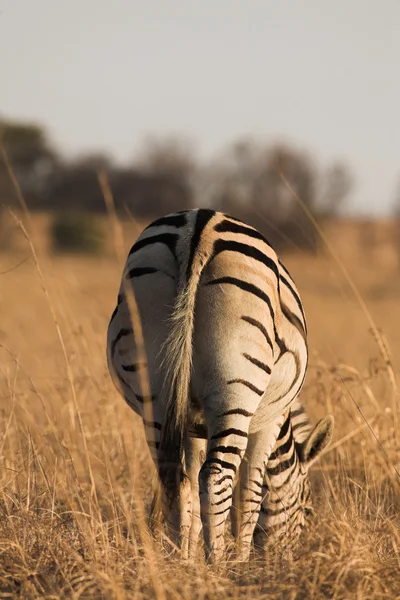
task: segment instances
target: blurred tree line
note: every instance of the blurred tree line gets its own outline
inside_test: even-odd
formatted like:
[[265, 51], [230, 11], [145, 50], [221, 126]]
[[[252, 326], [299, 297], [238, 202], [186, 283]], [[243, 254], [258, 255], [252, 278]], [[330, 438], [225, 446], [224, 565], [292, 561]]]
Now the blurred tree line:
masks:
[[[130, 165], [122, 166], [115, 163], [110, 157], [102, 153], [78, 156], [71, 160], [65, 160], [52, 144], [45, 129], [41, 125], [4, 121], [0, 121], [0, 137], [30, 210], [35, 211], [103, 213], [107, 209], [98, 181], [98, 170], [107, 171], [117, 211], [123, 216], [131, 214], [140, 219], [151, 219], [166, 213], [199, 206], [206, 206], [229, 213], [254, 225], [278, 248], [293, 245], [309, 250], [315, 249], [316, 233], [303, 207], [318, 218], [334, 216], [340, 211], [352, 188], [352, 176], [346, 164], [338, 162], [323, 170], [319, 169], [307, 152], [285, 145], [277, 144], [269, 146], [249, 140], [243, 140], [233, 144], [221, 155], [209, 163], [201, 162], [190, 145], [175, 139], [158, 140], [150, 139], [144, 144], [141, 152]], [[0, 205], [15, 205], [16, 200], [4, 161], [0, 161]]]

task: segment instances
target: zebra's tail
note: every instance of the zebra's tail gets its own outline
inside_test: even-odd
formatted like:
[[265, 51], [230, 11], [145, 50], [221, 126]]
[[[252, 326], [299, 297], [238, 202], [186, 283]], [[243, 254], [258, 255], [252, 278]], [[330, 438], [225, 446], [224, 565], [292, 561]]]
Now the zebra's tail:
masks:
[[170, 330], [167, 338], [161, 349], [163, 356], [161, 367], [164, 373], [163, 402], [165, 409], [158, 456], [159, 456], [158, 470], [163, 489], [168, 493], [169, 502], [176, 498], [179, 486], [185, 476], [183, 470], [185, 436], [187, 429], [188, 411], [192, 362], [192, 341], [194, 326], [194, 317], [196, 297], [200, 278], [205, 262], [205, 255], [196, 255], [191, 265], [182, 271], [178, 291], [169, 324]]

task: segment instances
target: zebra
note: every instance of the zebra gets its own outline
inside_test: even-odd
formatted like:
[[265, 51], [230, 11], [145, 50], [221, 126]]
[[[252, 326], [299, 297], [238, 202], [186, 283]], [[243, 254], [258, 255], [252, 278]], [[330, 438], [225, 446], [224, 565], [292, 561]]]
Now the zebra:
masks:
[[[217, 563], [223, 556], [225, 523], [233, 502], [234, 483], [240, 481], [236, 511], [244, 514], [251, 484], [262, 487], [268, 461], [291, 406], [302, 388], [308, 361], [306, 320], [300, 297], [292, 278], [266, 239], [256, 229], [233, 217], [210, 209], [194, 209], [165, 215], [146, 227], [129, 252], [124, 269], [116, 307], [110, 319], [107, 336], [107, 362], [112, 379], [130, 407], [142, 417], [149, 449], [157, 466], [163, 492], [163, 507], [171, 532], [185, 558], [194, 551], [202, 528], [207, 560]], [[251, 541], [261, 507], [241, 522], [238, 534], [238, 557], [248, 560]], [[329, 414], [309, 442], [315, 456], [329, 440], [333, 419]]]

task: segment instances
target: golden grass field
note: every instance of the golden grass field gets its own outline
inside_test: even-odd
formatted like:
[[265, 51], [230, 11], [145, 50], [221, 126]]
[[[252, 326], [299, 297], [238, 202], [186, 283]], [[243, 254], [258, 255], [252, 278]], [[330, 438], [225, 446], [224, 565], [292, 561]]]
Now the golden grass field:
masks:
[[[152, 495], [154, 472], [144, 440], [140, 422], [115, 391], [106, 368], [105, 349], [106, 328], [116, 300], [122, 266], [110, 253], [98, 258], [52, 257], [40, 249], [36, 265], [27, 241], [19, 230], [18, 249], [0, 254], [0, 598], [94, 598], [115, 599], [164, 598], [201, 599], [212, 598], [363, 599], [400, 598], [400, 457], [399, 402], [396, 379], [400, 357], [399, 271], [382, 263], [372, 265], [347, 255], [342, 257], [378, 328], [383, 332], [390, 359], [369, 330], [371, 325], [338, 265], [328, 256], [310, 257], [291, 254], [283, 258], [300, 290], [308, 319], [311, 359], [302, 399], [313, 422], [329, 411], [335, 415], [334, 441], [311, 472], [316, 514], [302, 535], [298, 551], [285, 563], [276, 551], [263, 559], [255, 555], [247, 566], [228, 561], [215, 569], [204, 564], [201, 554], [196, 564], [182, 564], [164, 540], [155, 539], [148, 533], [146, 517]], [[132, 230], [126, 240], [125, 250], [133, 243], [135, 235]], [[32, 231], [34, 249], [42, 247]]]

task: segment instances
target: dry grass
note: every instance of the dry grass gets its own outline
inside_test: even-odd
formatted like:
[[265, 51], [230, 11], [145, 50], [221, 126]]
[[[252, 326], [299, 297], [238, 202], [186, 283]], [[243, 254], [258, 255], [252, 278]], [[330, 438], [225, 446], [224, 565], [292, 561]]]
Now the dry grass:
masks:
[[[105, 358], [106, 327], [115, 302], [121, 270], [114, 259], [53, 258], [39, 255], [42, 282], [32, 257], [15, 269], [7, 271], [32, 253], [24, 240], [19, 255], [0, 254], [0, 385], [0, 597], [45, 598], [334, 598], [339, 599], [400, 598], [400, 475], [400, 455], [398, 401], [386, 366], [361, 310], [332, 261], [289, 256], [286, 262], [300, 288], [308, 316], [312, 359], [302, 399], [314, 421], [329, 410], [336, 416], [334, 444], [311, 473], [317, 514], [302, 538], [300, 548], [290, 562], [283, 563], [277, 552], [264, 559], [255, 556], [248, 566], [228, 562], [216, 570], [206, 566], [201, 559], [194, 565], [182, 566], [165, 541], [153, 540], [146, 527], [146, 513], [151, 497], [154, 472], [143, 438], [140, 422], [116, 393], [108, 375]], [[400, 320], [396, 318], [400, 292], [397, 273], [374, 271], [355, 263], [350, 270], [375, 320], [388, 339], [395, 370], [400, 356]]]

